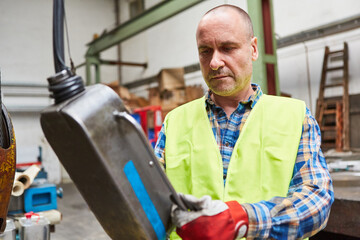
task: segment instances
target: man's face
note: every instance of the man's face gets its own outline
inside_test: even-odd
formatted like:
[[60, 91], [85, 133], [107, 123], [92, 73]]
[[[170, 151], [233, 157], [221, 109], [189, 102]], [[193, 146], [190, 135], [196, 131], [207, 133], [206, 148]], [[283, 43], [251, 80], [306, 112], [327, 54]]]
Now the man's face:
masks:
[[204, 78], [208, 86], [216, 95], [223, 96], [235, 96], [242, 91], [246, 91], [250, 87], [250, 83], [252, 72], [252, 61], [256, 60], [258, 55], [257, 46], [257, 38], [251, 37], [249, 32], [248, 27], [240, 15], [236, 12], [232, 10], [206, 14], [199, 24], [196, 36], [201, 70]]

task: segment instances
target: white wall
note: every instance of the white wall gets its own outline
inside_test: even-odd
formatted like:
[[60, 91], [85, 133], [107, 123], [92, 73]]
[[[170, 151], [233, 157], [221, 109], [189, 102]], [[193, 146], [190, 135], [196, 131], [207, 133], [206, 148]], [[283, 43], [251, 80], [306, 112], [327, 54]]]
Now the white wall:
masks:
[[275, 32], [281, 37], [300, 32], [312, 28], [346, 18], [360, 13], [360, 1], [356, 0], [346, 0], [342, 1], [338, 0], [303, 0], [299, 1], [293, 0], [272, 0], [273, 2], [275, 26]]
[[[0, 64], [3, 84], [47, 84], [46, 78], [54, 74], [52, 47], [52, 0], [0, 0]], [[44, 165], [49, 176], [49, 180], [56, 183], [60, 181], [61, 177], [60, 164], [44, 138], [39, 122], [40, 110], [52, 103], [47, 96], [30, 97], [25, 95], [29, 93], [37, 93], [42, 96], [47, 92], [46, 88], [30, 87], [3, 87], [3, 101], [8, 108], [12, 117], [17, 143], [17, 163], [35, 162], [38, 155], [38, 147], [42, 145]], [[114, 0], [72, 0], [65, 2], [67, 20], [69, 27], [71, 54], [76, 65], [84, 62], [84, 55], [87, 49], [86, 44], [92, 40], [94, 32], [100, 34], [104, 28], [112, 29], [115, 23]], [[79, 69], [78, 74], [84, 76], [84, 69]], [[12, 93], [25, 94], [15, 97]], [[103, 74], [112, 75], [111, 71]], [[66, 57], [67, 65], [69, 61]]]

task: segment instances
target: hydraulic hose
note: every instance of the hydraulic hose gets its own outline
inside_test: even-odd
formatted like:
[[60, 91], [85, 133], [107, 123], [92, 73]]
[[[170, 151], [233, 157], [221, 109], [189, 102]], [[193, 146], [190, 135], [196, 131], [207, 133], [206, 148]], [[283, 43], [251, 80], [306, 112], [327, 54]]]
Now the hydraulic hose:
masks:
[[53, 50], [55, 70], [56, 74], [52, 76], [47, 79], [49, 84], [49, 90], [51, 93], [50, 97], [55, 98], [55, 104], [60, 103], [72, 97], [85, 90], [84, 84], [81, 77], [76, 75], [65, 65], [64, 56], [64, 0], [54, 0], [53, 9]]
[[64, 9], [64, 1], [62, 0], [54, 0], [53, 5], [53, 51], [54, 59], [55, 71], [56, 73], [66, 69], [66, 67], [64, 59]]

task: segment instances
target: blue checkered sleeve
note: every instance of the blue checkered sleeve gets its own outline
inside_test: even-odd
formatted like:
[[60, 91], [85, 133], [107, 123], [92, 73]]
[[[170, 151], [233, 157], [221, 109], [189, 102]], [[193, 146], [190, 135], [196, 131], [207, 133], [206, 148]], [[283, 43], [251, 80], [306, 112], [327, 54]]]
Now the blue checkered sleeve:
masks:
[[270, 238], [279, 239], [290, 239], [303, 238], [311, 236], [325, 227], [328, 217], [330, 207], [334, 199], [332, 184], [324, 156], [320, 148], [321, 140], [320, 128], [307, 108], [303, 126], [303, 130], [299, 146], [297, 157], [287, 197], [275, 197], [267, 201], [263, 201], [252, 204], [243, 204], [249, 215], [249, 224], [248, 237], [258, 239]]
[[156, 143], [154, 151], [155, 155], [160, 161], [164, 166], [165, 168], [165, 161], [164, 163], [165, 156], [164, 151], [165, 153], [165, 144], [166, 138], [164, 130], [164, 124], [162, 124], [162, 127], [158, 137], [158, 139]]

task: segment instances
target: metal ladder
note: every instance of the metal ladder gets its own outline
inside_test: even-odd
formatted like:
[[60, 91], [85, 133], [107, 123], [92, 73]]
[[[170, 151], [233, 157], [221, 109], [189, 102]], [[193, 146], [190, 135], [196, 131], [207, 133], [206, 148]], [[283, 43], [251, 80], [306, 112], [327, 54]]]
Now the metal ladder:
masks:
[[[349, 108], [348, 73], [348, 46], [345, 41], [343, 50], [331, 51], [328, 46], [325, 47], [325, 51], [323, 63], [319, 93], [316, 110], [316, 118], [319, 124], [322, 136], [322, 148], [326, 150], [327, 149], [334, 148], [338, 151], [346, 151], [350, 150], [349, 125]], [[343, 93], [339, 96], [325, 96], [326, 90], [332, 88], [343, 88]], [[329, 72], [342, 72], [342, 75], [334, 79], [327, 76]], [[332, 63], [329, 62], [341, 62], [341, 65]]]

